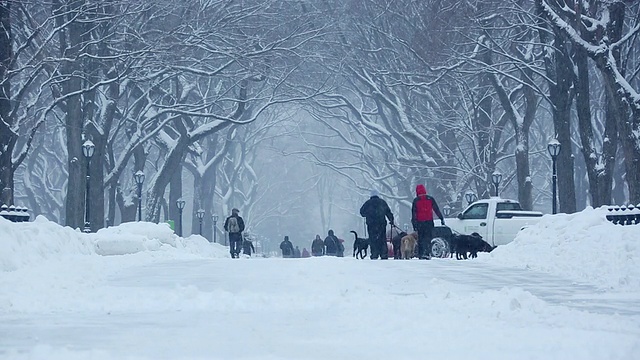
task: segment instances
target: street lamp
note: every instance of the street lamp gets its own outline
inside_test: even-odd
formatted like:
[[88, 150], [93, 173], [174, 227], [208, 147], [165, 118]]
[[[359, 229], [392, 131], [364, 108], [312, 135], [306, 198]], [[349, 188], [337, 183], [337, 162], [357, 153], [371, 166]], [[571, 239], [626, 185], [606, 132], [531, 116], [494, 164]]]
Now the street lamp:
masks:
[[82, 146], [82, 152], [86, 159], [86, 181], [85, 204], [85, 219], [83, 232], [87, 233], [91, 232], [90, 225], [90, 206], [89, 202], [90, 184], [90, 162], [95, 150], [95, 144], [90, 140], [86, 140]]
[[219, 218], [220, 217], [216, 214], [214, 214], [212, 215], [213, 221], [213, 242], [216, 243], [217, 229], [217, 222]]
[[561, 149], [561, 143], [556, 139], [554, 139], [548, 143], [548, 151], [552, 159], [552, 214], [557, 214], [557, 200], [556, 202], [557, 194], [557, 170], [556, 161]]
[[491, 177], [492, 177], [492, 181], [494, 186], [495, 186], [495, 196], [498, 197], [499, 195], [499, 191], [498, 191], [500, 183], [502, 179], [502, 175], [500, 172], [496, 171], [494, 171]]
[[474, 192], [470, 191], [467, 191], [465, 195], [465, 199], [469, 205], [474, 202], [478, 199], [476, 194]]
[[141, 212], [142, 194], [142, 187], [145, 179], [145, 175], [143, 171], [142, 170], [138, 170], [134, 175], [134, 179], [137, 185], [138, 197], [138, 221], [141, 221], [141, 217], [142, 211]]
[[198, 218], [199, 222], [199, 235], [202, 235], [202, 224], [205, 213], [205, 210], [201, 209], [200, 209], [196, 211], [196, 217]]
[[179, 221], [178, 234], [181, 238], [182, 236], [182, 227], [183, 223], [182, 218], [182, 213], [186, 203], [185, 200], [179, 199], [176, 201], [176, 205], [178, 209], [179, 213]]
[[443, 208], [444, 216], [447, 217], [450, 215], [451, 211], [451, 206], [449, 204], [445, 204], [445, 206]]

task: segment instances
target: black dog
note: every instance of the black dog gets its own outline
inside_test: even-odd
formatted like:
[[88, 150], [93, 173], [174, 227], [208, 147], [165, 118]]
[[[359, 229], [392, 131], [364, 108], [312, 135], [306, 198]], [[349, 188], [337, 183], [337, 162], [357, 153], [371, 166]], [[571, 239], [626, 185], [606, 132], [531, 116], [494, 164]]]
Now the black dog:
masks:
[[451, 243], [451, 253], [456, 253], [456, 260], [464, 259], [468, 259], [468, 253], [470, 258], [476, 258], [478, 252], [491, 252], [495, 248], [481, 238], [483, 237], [475, 232], [470, 235], [453, 235]]
[[354, 244], [353, 247], [353, 256], [357, 258], [360, 257], [360, 259], [364, 259], [367, 255], [367, 250], [369, 246], [369, 239], [365, 238], [361, 238], [357, 236], [359, 235], [354, 231], [349, 231], [354, 234], [355, 238]]

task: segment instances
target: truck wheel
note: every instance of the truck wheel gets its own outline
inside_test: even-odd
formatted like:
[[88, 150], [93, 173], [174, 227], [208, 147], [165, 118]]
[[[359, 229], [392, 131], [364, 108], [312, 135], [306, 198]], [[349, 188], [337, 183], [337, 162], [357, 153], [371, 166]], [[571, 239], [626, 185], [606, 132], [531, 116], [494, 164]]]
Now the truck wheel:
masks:
[[431, 240], [431, 256], [434, 258], [444, 258], [448, 256], [450, 252], [449, 244], [447, 240], [443, 238], [438, 237]]

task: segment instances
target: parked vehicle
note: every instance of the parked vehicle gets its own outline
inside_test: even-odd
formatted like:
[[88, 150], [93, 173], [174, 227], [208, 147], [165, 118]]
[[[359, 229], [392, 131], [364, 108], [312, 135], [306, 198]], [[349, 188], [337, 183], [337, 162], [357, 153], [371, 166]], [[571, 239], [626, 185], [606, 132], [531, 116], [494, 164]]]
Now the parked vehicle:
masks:
[[543, 214], [536, 211], [523, 211], [518, 201], [493, 197], [492, 198], [479, 200], [471, 204], [455, 218], [445, 219], [446, 225], [434, 228], [432, 243], [432, 257], [444, 257], [450, 252], [449, 240], [453, 233], [466, 234], [477, 233], [481, 235], [485, 241], [494, 246], [504, 245], [512, 241], [520, 230], [529, 225], [537, 223]]

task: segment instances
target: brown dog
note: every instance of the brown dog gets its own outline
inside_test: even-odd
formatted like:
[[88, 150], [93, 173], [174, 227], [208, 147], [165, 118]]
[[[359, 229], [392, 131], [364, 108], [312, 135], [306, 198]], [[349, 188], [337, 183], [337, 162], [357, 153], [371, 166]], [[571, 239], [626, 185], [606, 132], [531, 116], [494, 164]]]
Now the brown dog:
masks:
[[401, 255], [402, 259], [411, 259], [414, 255], [418, 236], [416, 231], [412, 233], [408, 234], [401, 239]]

